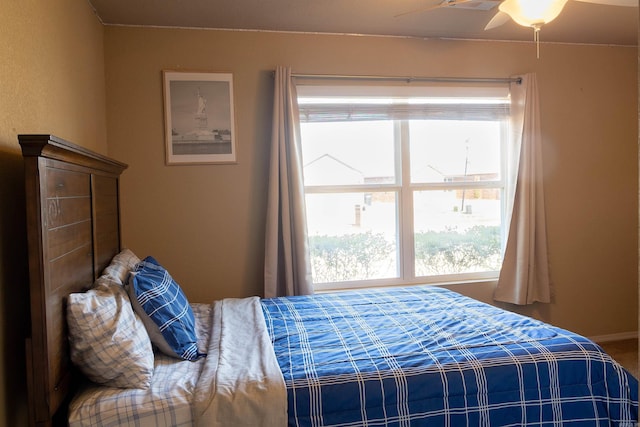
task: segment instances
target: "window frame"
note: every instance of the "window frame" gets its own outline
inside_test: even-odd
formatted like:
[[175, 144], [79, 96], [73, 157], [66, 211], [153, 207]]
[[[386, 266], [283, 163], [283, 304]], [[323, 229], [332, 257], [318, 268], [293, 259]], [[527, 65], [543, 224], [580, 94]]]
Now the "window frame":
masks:
[[[480, 272], [425, 276], [416, 276], [415, 271], [414, 207], [413, 202], [415, 192], [447, 189], [451, 190], [492, 188], [500, 190], [501, 253], [503, 253], [506, 240], [507, 223], [505, 225], [506, 214], [507, 166], [507, 144], [509, 133], [509, 120], [508, 116], [490, 121], [500, 121], [500, 179], [483, 181], [463, 182], [411, 183], [409, 124], [412, 119], [402, 119], [392, 118], [394, 130], [395, 183], [335, 185], [304, 185], [305, 199], [307, 194], [333, 194], [379, 192], [394, 192], [396, 196], [396, 237], [397, 241], [396, 258], [397, 277], [334, 282], [312, 283], [315, 291], [327, 291], [389, 286], [399, 286], [417, 284], [429, 284], [433, 285], [475, 283], [489, 281], [496, 281], [499, 275], [499, 270]], [[332, 120], [319, 120], [323, 122], [331, 122]], [[433, 120], [439, 120], [436, 116]]]

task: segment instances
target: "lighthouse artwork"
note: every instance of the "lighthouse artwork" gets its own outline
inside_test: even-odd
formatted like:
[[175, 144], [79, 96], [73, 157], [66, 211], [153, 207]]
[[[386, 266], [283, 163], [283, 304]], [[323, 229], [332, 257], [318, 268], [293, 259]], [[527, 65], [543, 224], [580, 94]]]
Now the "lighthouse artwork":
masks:
[[170, 72], [165, 70], [164, 77], [166, 144], [167, 148], [167, 164], [212, 163], [235, 162], [235, 149], [232, 82], [231, 74]]

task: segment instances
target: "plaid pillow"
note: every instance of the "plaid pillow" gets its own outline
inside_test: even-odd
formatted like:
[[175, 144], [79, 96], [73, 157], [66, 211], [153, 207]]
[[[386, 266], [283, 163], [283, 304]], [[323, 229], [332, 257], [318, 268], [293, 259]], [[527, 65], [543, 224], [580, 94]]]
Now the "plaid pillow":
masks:
[[126, 288], [135, 312], [140, 316], [147, 330], [151, 340], [161, 352], [169, 356], [192, 361], [204, 355], [198, 351], [194, 317], [192, 309], [180, 286], [175, 282], [166, 270], [153, 258], [149, 256], [136, 265], [129, 278]]
[[67, 321], [69, 329], [70, 350], [72, 362], [91, 380], [97, 383], [113, 387], [147, 389], [150, 385], [154, 369], [154, 355], [149, 337], [141, 320], [133, 311], [127, 295], [121, 285], [108, 276], [101, 276], [96, 282], [93, 288], [83, 293], [73, 293], [69, 295], [67, 303]]
[[102, 274], [110, 276], [121, 285], [123, 285], [127, 278], [130, 272], [140, 260], [130, 249], [124, 249], [113, 258], [109, 266], [105, 268]]

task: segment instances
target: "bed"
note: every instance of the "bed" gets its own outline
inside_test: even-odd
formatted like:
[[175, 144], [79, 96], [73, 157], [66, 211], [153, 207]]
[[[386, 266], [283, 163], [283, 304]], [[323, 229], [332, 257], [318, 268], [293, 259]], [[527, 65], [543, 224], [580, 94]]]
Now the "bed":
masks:
[[[312, 426], [527, 425], [636, 426], [638, 415], [638, 381], [590, 340], [574, 333], [470, 299], [448, 290], [432, 286], [388, 288], [266, 299], [253, 297], [201, 303], [181, 302], [190, 312], [192, 334], [189, 361], [158, 347], [135, 302], [142, 302], [135, 285], [149, 268], [161, 271], [179, 294], [180, 288], [156, 259], [138, 256], [120, 245], [118, 182], [125, 165], [50, 135], [20, 135], [26, 174], [32, 335], [27, 340], [29, 406], [32, 425], [169, 426]], [[112, 362], [104, 363], [109, 374], [119, 365], [127, 365], [124, 374], [136, 373], [119, 386], [99, 384], [78, 360], [78, 329], [85, 324], [71, 315], [79, 301], [91, 301], [86, 329], [93, 330], [110, 323], [104, 307], [111, 303], [126, 332], [145, 344], [131, 356], [122, 357], [125, 339], [115, 339], [96, 356], [114, 352]]]

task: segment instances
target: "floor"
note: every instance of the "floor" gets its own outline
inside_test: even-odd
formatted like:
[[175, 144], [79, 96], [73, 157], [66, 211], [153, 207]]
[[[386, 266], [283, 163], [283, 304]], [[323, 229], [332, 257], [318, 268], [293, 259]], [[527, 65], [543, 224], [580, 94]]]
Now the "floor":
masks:
[[619, 363], [632, 373], [637, 378], [639, 378], [638, 359], [638, 339], [628, 339], [626, 340], [614, 341], [599, 343], [604, 350]]

